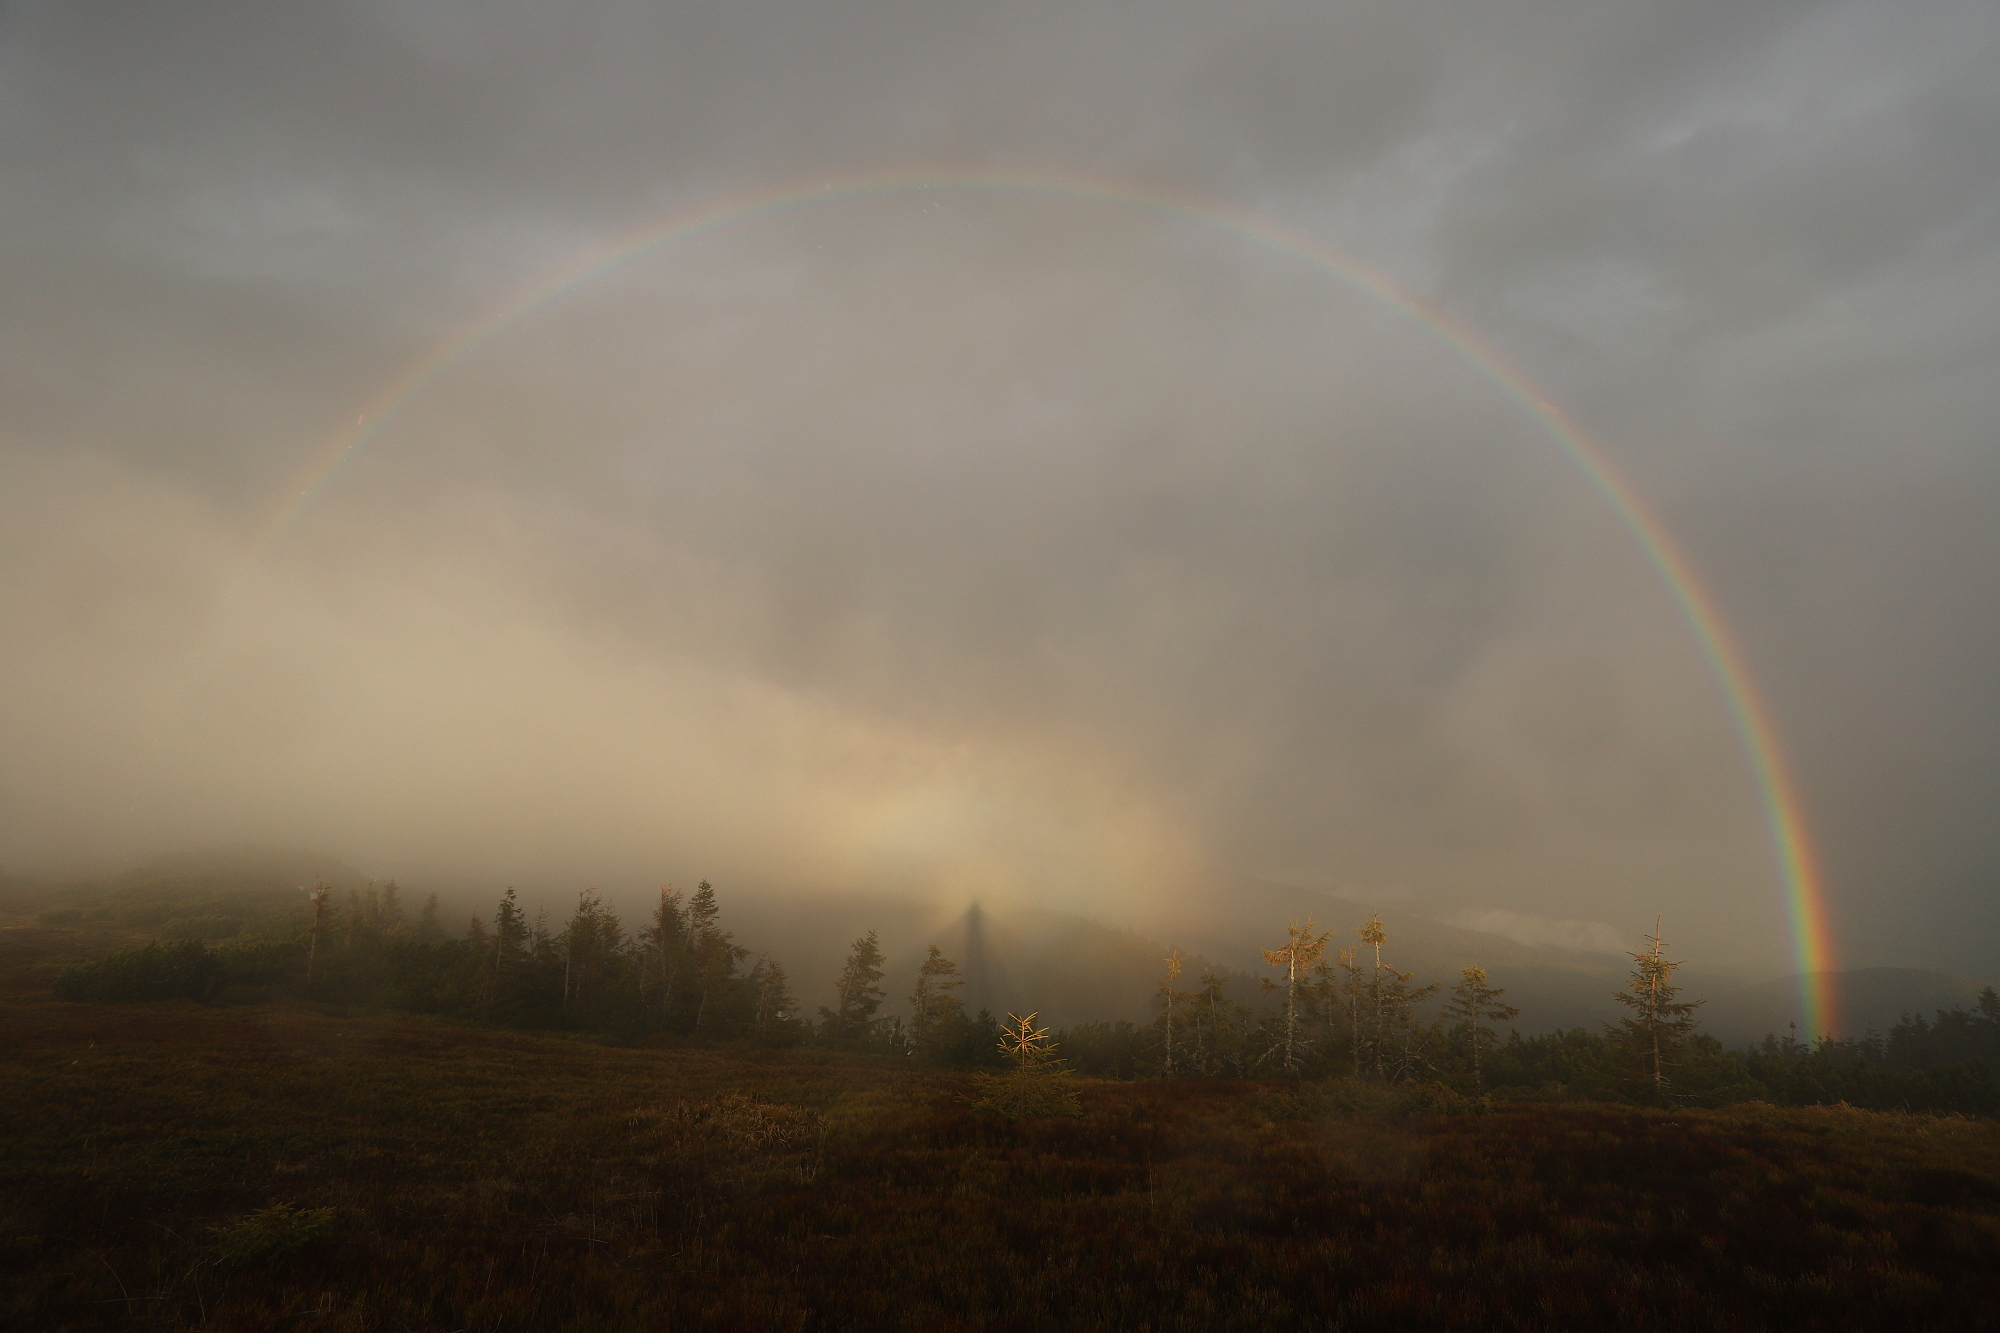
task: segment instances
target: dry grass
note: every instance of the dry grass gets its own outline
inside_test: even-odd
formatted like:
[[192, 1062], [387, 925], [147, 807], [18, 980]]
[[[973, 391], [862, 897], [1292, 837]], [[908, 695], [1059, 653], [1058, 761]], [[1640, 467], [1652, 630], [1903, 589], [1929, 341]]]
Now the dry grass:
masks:
[[2000, 1128], [1989, 1123], [1755, 1106], [1674, 1115], [1593, 1104], [1475, 1110], [1276, 1084], [1077, 1083], [1083, 1118], [1010, 1121], [973, 1109], [974, 1081], [872, 1058], [686, 1046], [633, 1049], [414, 1019], [173, 1005], [108, 1007], [29, 1002], [1, 1005], [0, 1326], [25, 1328], [386, 1329], [1353, 1329], [1987, 1327], [2000, 1294]]

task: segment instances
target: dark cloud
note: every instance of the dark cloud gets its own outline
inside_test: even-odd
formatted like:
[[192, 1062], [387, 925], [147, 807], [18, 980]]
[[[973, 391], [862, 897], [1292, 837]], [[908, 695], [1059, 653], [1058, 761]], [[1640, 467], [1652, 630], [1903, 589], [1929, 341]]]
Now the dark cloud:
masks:
[[639, 883], [684, 865], [790, 887], [1029, 892], [1141, 914], [1146, 887], [1208, 862], [1592, 941], [1665, 909], [1701, 949], [1776, 968], [1782, 928], [1752, 782], [1688, 630], [1615, 514], [1513, 403], [1412, 321], [1243, 240], [1099, 201], [968, 192], [852, 200], [755, 221], [629, 262], [506, 330], [429, 389], [268, 548], [256, 536], [306, 461], [401, 367], [565, 254], [726, 191], [934, 163], [1128, 178], [1280, 218], [1433, 294], [1575, 409], [1680, 535], [1745, 644], [1800, 771], [1853, 958], [2000, 972], [1988, 940], [2000, 862], [1997, 658], [2000, 101], [1990, 76], [2000, 23], [1976, 5], [1162, 5], [112, 4], [17, 4], [0, 27], [0, 398], [7, 703], [0, 705], [0, 859], [39, 866], [220, 838], [292, 839], [434, 873]]

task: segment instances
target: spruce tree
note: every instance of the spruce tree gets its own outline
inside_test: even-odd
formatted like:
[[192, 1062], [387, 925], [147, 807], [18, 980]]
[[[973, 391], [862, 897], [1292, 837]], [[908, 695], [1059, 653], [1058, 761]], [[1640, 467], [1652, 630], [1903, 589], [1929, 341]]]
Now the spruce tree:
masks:
[[734, 944], [730, 932], [710, 930], [699, 958], [696, 978], [698, 993], [694, 1027], [697, 1032], [717, 1032], [729, 1022], [726, 998], [732, 993], [738, 961], [748, 956], [748, 950]]
[[[1288, 1073], [1296, 1072], [1295, 1059], [1300, 1047], [1299, 1026], [1299, 1003], [1301, 990], [1324, 949], [1330, 931], [1314, 933], [1309, 919], [1302, 924], [1294, 920], [1287, 928], [1288, 942], [1278, 950], [1262, 950], [1268, 965], [1288, 969], [1284, 987], [1286, 999], [1283, 1050], [1283, 1066]], [[1265, 986], [1273, 989], [1273, 984], [1267, 980]]]
[[382, 887], [380, 894], [380, 927], [384, 934], [401, 935], [405, 925], [398, 884], [391, 878]]
[[754, 990], [754, 1003], [751, 1028], [758, 1039], [767, 1041], [789, 1036], [794, 1030], [797, 1005], [789, 991], [787, 975], [778, 962], [767, 955], [761, 955], [749, 974]]
[[1635, 964], [1626, 990], [1614, 993], [1614, 998], [1632, 1011], [1629, 1016], [1606, 1026], [1608, 1034], [1633, 1060], [1635, 1078], [1657, 1102], [1665, 1103], [1670, 1085], [1668, 1071], [1676, 1064], [1680, 1051], [1697, 1024], [1693, 1012], [1703, 1002], [1678, 1000], [1679, 988], [1671, 979], [1684, 960], [1669, 960], [1662, 956], [1663, 940], [1658, 917], [1654, 933], [1646, 937], [1650, 949], [1629, 953]]
[[652, 955], [652, 983], [656, 1002], [663, 1012], [670, 1011], [676, 999], [684, 961], [688, 952], [688, 921], [681, 894], [670, 885], [662, 885], [650, 925], [641, 934]]
[[932, 944], [918, 972], [915, 987], [910, 995], [911, 1016], [908, 1028], [909, 1042], [912, 1052], [921, 1058], [932, 1059], [938, 1056], [964, 1018], [962, 1002], [952, 992], [965, 984], [957, 964], [943, 955], [937, 945]]
[[1226, 969], [1210, 966], [1204, 968], [1191, 1010], [1195, 1020], [1194, 1062], [1201, 1073], [1208, 1077], [1243, 1077], [1249, 1074], [1256, 1061], [1250, 1045], [1252, 1011], [1250, 1007], [1229, 997], [1229, 979]]
[[580, 893], [576, 909], [561, 935], [564, 959], [564, 1009], [572, 1002], [587, 1005], [601, 999], [618, 966], [625, 942], [623, 928], [615, 914], [604, 904], [594, 887]]
[[1435, 1030], [1422, 1026], [1416, 1021], [1416, 1006], [1436, 995], [1442, 986], [1436, 983], [1420, 987], [1411, 985], [1413, 974], [1402, 972], [1386, 964], [1381, 957], [1387, 934], [1378, 914], [1372, 912], [1359, 930], [1363, 943], [1372, 950], [1372, 965], [1358, 996], [1367, 1009], [1365, 1050], [1380, 1081], [1396, 1081], [1408, 1076], [1422, 1061], [1421, 1046]]
[[687, 939], [696, 950], [716, 933], [719, 916], [719, 907], [714, 889], [708, 881], [702, 880], [687, 903], [686, 912]]
[[1489, 985], [1486, 970], [1476, 966], [1467, 966], [1462, 970], [1461, 981], [1454, 986], [1444, 1012], [1469, 1043], [1475, 1095], [1483, 1095], [1482, 1055], [1485, 1044], [1496, 1037], [1494, 1030], [1486, 1024], [1490, 1021], [1509, 1021], [1519, 1016], [1519, 1008], [1500, 1002], [1503, 990]]
[[443, 938], [443, 931], [438, 918], [438, 900], [436, 892], [428, 893], [421, 912], [416, 932], [419, 939], [426, 942], [434, 942]]
[[719, 927], [719, 908], [714, 888], [704, 879], [689, 900], [685, 912], [685, 954], [688, 964], [688, 979], [695, 994], [695, 1011], [692, 1022], [693, 1031], [713, 1030], [718, 1022], [717, 1003], [733, 981], [737, 962], [748, 955], [748, 951], [734, 944], [732, 935]]
[[501, 1003], [517, 996], [528, 957], [528, 929], [525, 917], [517, 903], [515, 890], [509, 886], [495, 909], [493, 940], [486, 995], [488, 1004]]
[[875, 1015], [885, 995], [878, 984], [882, 978], [884, 957], [879, 948], [877, 931], [872, 929], [853, 943], [848, 959], [836, 984], [836, 1007], [830, 1010], [821, 1006], [822, 1030], [829, 1043], [838, 1044], [860, 1041], [872, 1033]]

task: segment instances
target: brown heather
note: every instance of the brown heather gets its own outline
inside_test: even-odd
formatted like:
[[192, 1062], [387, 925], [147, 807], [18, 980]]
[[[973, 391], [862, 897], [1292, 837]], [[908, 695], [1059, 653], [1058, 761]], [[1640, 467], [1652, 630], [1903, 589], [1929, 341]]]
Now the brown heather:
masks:
[[22, 1000], [0, 1005], [0, 1326], [23, 1329], [407, 1330], [810, 1329], [1807, 1329], [1992, 1327], [2000, 1309], [2000, 1125], [1845, 1110], [1754, 1106], [1673, 1113], [1596, 1104], [1478, 1105], [1455, 1095], [1329, 1084], [1074, 1081], [1082, 1118], [1010, 1121], [972, 1108], [973, 1076], [913, 1068], [890, 1057], [684, 1045], [626, 1048], [421, 1019], [172, 1003], [117, 1007]]

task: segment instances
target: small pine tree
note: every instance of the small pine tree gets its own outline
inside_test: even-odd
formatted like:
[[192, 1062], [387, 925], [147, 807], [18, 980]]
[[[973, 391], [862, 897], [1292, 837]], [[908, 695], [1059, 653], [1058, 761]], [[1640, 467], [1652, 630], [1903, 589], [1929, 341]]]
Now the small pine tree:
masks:
[[1633, 1012], [1629, 1016], [1606, 1026], [1608, 1034], [1633, 1060], [1635, 1078], [1659, 1102], [1665, 1103], [1670, 1085], [1668, 1074], [1697, 1023], [1693, 1012], [1703, 1002], [1678, 1000], [1679, 988], [1671, 979], [1684, 960], [1669, 960], [1662, 956], [1663, 940], [1658, 917], [1654, 934], [1646, 936], [1651, 948], [1628, 954], [1636, 963], [1626, 990], [1614, 993], [1614, 998]]
[[979, 1083], [983, 1093], [974, 1105], [1012, 1118], [1077, 1116], [1083, 1114], [1075, 1092], [1067, 1084], [1069, 1073], [1065, 1062], [1056, 1057], [1057, 1044], [1049, 1039], [1049, 1028], [1036, 1026], [1036, 1011], [1024, 1017], [1010, 1013], [998, 1043], [998, 1052], [1015, 1067], [1006, 1074], [980, 1076]]
[[998, 1044], [999, 1052], [1014, 1064], [1017, 1072], [1027, 1072], [1044, 1068], [1055, 1062], [1056, 1043], [1049, 1039], [1049, 1028], [1035, 1028], [1038, 1011], [1024, 1017], [1009, 1012], [1010, 1025], [1004, 1029]]
[[1505, 990], [1488, 985], [1487, 972], [1482, 967], [1468, 966], [1462, 970], [1461, 981], [1454, 986], [1443, 1012], [1469, 1044], [1475, 1095], [1483, 1095], [1482, 1055], [1484, 1046], [1497, 1036], [1488, 1021], [1508, 1021], [1518, 1017], [1519, 1008], [1500, 1002]]
[[836, 984], [836, 1009], [820, 1008], [822, 1033], [830, 1044], [839, 1044], [862, 1041], [873, 1032], [875, 1015], [885, 994], [878, 984], [882, 978], [884, 957], [879, 948], [877, 931], [872, 929], [851, 945], [850, 955]]

